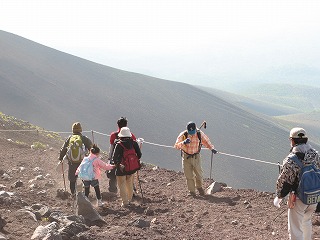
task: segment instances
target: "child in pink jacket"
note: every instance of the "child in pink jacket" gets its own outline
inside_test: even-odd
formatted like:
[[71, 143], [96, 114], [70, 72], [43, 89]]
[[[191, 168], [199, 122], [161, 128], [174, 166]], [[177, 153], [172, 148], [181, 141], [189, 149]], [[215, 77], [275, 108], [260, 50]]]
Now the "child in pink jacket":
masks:
[[[85, 192], [85, 196], [88, 197], [89, 195], [90, 190], [90, 186], [94, 187], [97, 199], [98, 207], [102, 207], [103, 206], [101, 194], [99, 186], [99, 180], [101, 177], [101, 171], [100, 169], [106, 170], [110, 170], [114, 168], [116, 166], [104, 162], [99, 158], [100, 150], [100, 149], [95, 143], [90, 150], [90, 153], [88, 157], [91, 162], [92, 160], [94, 175], [94, 179], [92, 180], [82, 180], [84, 186]], [[77, 169], [75, 174], [78, 175], [78, 174], [80, 170], [80, 165]]]

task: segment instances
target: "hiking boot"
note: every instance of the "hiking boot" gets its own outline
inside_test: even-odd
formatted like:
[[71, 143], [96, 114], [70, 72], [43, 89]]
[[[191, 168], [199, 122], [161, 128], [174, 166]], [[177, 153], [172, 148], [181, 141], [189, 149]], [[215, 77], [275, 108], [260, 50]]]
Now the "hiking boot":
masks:
[[196, 193], [194, 192], [189, 191], [188, 195], [186, 196], [191, 197], [195, 197], [196, 195]]
[[197, 189], [200, 195], [203, 196], [205, 195], [204, 189], [202, 187]]
[[76, 198], [76, 193], [72, 193], [71, 195], [71, 199], [75, 200]]
[[103, 204], [102, 199], [98, 199], [97, 201], [98, 207], [103, 207]]

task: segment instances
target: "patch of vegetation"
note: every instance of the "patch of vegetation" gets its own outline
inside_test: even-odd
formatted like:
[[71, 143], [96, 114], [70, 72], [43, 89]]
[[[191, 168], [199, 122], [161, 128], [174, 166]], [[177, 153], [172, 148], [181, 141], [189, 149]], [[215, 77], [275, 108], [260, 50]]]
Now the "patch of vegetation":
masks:
[[33, 142], [32, 147], [33, 145], [33, 149], [46, 149], [47, 147], [47, 145], [40, 142]]

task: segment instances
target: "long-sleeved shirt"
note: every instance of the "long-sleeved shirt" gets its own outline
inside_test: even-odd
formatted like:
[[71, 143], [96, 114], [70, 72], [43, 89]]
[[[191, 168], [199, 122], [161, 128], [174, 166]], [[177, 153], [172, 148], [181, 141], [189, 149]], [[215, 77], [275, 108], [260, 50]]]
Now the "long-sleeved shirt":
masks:
[[[193, 135], [189, 135], [188, 133], [187, 137], [192, 141], [188, 144], [184, 144], [183, 142], [185, 139], [185, 130], [178, 135], [176, 142], [174, 146], [176, 149], [180, 149], [186, 153], [190, 155], [194, 154], [199, 152], [199, 145], [200, 141], [198, 137], [197, 133]], [[200, 131], [201, 137], [201, 144], [202, 144], [206, 147], [211, 150], [215, 147], [214, 146], [210, 141], [210, 140], [206, 134], [204, 134], [201, 130], [197, 130]]]
[[[93, 163], [94, 179], [95, 179], [99, 180], [101, 177], [101, 169], [106, 170], [110, 170], [114, 168], [113, 165], [103, 162], [97, 155], [90, 153], [88, 157], [87, 158], [91, 159], [89, 160], [94, 162]], [[78, 174], [80, 170], [80, 166], [76, 169], [75, 175], [79, 175]]]
[[284, 197], [291, 191], [296, 191], [298, 186], [299, 180], [299, 176], [301, 169], [290, 157], [292, 154], [296, 154], [298, 158], [302, 161], [303, 164], [309, 164], [314, 163], [318, 169], [320, 166], [320, 160], [317, 152], [308, 144], [301, 144], [293, 147], [290, 154], [283, 160], [283, 164], [280, 175], [277, 180], [276, 187], [276, 195], [280, 198]]

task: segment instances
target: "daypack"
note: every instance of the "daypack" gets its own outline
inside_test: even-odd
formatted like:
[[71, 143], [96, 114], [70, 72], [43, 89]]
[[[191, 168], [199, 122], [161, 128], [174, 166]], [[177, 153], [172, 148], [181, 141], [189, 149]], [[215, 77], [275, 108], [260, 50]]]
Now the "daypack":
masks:
[[118, 142], [118, 144], [122, 146], [123, 150], [123, 156], [121, 162], [121, 163], [124, 167], [123, 172], [128, 174], [132, 174], [134, 173], [141, 168], [140, 160], [139, 160], [135, 150], [133, 146], [129, 149], [124, 146], [121, 142]]
[[85, 156], [85, 152], [84, 147], [82, 140], [82, 136], [80, 135], [72, 135], [69, 140], [69, 144], [68, 146], [66, 156], [67, 154], [68, 160], [72, 163], [80, 163]]
[[78, 176], [80, 179], [90, 181], [94, 179], [94, 171], [93, 162], [94, 162], [96, 158], [95, 158], [92, 160], [91, 161], [89, 157], [85, 157], [82, 161], [79, 167], [79, 171]]
[[[202, 145], [201, 133], [200, 130], [197, 130], [196, 133], [199, 140], [198, 154], [199, 153], [200, 153]], [[188, 131], [187, 130], [183, 133], [184, 137], [183, 140], [187, 139], [188, 135]], [[181, 149], [181, 155], [182, 157], [182, 152], [183, 152]]]
[[301, 169], [300, 175], [299, 178], [299, 182], [297, 191], [297, 195], [301, 201], [305, 204], [309, 205], [319, 203], [320, 201], [320, 170], [313, 164], [304, 165], [298, 157], [295, 154], [289, 157], [289, 158], [293, 160]]

